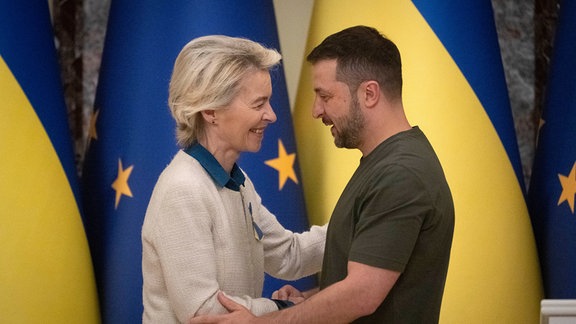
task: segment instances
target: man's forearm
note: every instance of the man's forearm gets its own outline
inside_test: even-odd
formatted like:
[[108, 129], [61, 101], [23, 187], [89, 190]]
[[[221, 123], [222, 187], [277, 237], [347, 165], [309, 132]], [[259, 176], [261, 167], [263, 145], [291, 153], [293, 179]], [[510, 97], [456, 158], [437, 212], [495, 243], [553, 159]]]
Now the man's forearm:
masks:
[[384, 300], [400, 275], [398, 272], [373, 267], [350, 261], [348, 265], [348, 276], [343, 280], [333, 284], [315, 294], [303, 302], [287, 309], [264, 315], [261, 319], [266, 319], [268, 323], [326, 323], [330, 324], [341, 323], [349, 323], [360, 317], [372, 314]]
[[[292, 307], [283, 310], [265, 314], [258, 318], [258, 323], [326, 323], [330, 324], [343, 323], [348, 323], [361, 316], [365, 315], [361, 308], [356, 307], [362, 303], [354, 302], [355, 298], [357, 302], [361, 292], [359, 287], [351, 287], [347, 281], [342, 281], [314, 294], [306, 300]], [[305, 293], [313, 293], [311, 290]]]

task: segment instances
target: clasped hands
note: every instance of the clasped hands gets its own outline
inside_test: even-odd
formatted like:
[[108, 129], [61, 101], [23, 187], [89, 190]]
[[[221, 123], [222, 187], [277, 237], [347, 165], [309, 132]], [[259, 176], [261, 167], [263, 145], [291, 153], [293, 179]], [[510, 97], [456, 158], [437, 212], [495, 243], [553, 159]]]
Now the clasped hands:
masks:
[[[222, 306], [228, 310], [229, 314], [211, 315], [203, 315], [191, 318], [188, 323], [190, 324], [227, 323], [232, 323], [236, 324], [241, 323], [269, 323], [273, 322], [264, 318], [259, 318], [253, 315], [248, 309], [225, 296], [223, 292], [219, 291], [217, 297]], [[297, 304], [303, 302], [309, 295], [301, 292], [297, 289], [290, 285], [286, 285], [281, 288], [272, 294], [272, 299], [287, 300]]]
[[290, 285], [286, 285], [284, 286], [278, 290], [274, 291], [272, 295], [272, 299], [285, 300], [287, 300], [295, 304], [297, 304], [305, 300], [307, 297], [305, 294], [294, 287]]

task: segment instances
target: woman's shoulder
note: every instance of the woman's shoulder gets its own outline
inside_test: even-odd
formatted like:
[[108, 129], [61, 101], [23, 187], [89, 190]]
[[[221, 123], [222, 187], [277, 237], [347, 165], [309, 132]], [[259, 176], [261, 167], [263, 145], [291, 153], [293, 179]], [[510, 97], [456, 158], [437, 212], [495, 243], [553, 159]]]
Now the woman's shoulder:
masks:
[[188, 188], [193, 190], [198, 187], [205, 188], [207, 183], [211, 183], [212, 182], [210, 177], [198, 161], [184, 152], [182, 151], [178, 151], [172, 160], [160, 174], [157, 182], [157, 186], [166, 185], [173, 188], [180, 187]]

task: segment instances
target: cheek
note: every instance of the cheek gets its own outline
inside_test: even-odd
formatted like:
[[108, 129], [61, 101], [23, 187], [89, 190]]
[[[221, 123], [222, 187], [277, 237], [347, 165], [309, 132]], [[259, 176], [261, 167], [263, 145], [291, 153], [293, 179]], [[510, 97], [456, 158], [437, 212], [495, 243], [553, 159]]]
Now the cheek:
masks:
[[249, 115], [245, 115], [242, 122], [244, 128], [248, 130], [252, 128], [261, 126], [264, 119], [263, 114], [259, 112], [253, 112]]
[[332, 117], [332, 118], [337, 119], [341, 118], [344, 114], [343, 107], [343, 105], [339, 103], [340, 104], [332, 104], [326, 105], [326, 107], [325, 109], [327, 114]]
[[227, 129], [225, 129], [225, 132], [228, 132], [231, 141], [236, 142], [240, 141], [244, 141], [250, 134], [250, 130], [254, 124], [243, 119], [244, 120], [238, 120], [229, 124]]

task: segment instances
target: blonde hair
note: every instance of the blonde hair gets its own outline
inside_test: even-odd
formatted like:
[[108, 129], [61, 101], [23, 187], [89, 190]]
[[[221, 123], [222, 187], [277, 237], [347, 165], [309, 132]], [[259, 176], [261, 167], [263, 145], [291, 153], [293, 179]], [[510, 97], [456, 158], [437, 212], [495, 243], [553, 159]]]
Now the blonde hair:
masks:
[[281, 56], [276, 50], [267, 48], [256, 42], [243, 38], [230, 37], [221, 35], [213, 35], [196, 38], [183, 47], [175, 62], [169, 88], [169, 98], [168, 102], [172, 115], [176, 122], [176, 137], [179, 146], [185, 148], [193, 144], [204, 130], [204, 121], [200, 112], [206, 110], [220, 109], [230, 104], [239, 91], [241, 81], [248, 71], [258, 70], [269, 70], [279, 64]]

